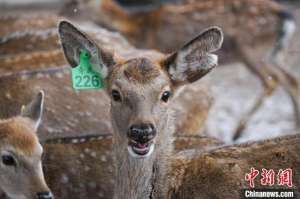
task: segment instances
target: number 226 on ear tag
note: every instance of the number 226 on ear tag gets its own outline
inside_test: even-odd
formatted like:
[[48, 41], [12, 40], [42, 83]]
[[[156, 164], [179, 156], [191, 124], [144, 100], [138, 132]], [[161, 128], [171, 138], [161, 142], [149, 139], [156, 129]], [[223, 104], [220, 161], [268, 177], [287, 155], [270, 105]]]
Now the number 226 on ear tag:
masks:
[[73, 88], [78, 90], [81, 89], [81, 90], [86, 89], [99, 89], [104, 87], [101, 74], [93, 70], [93, 68], [90, 62], [91, 57], [89, 52], [85, 50], [81, 50], [80, 53], [80, 60], [79, 65], [74, 68], [72, 68], [72, 80]]

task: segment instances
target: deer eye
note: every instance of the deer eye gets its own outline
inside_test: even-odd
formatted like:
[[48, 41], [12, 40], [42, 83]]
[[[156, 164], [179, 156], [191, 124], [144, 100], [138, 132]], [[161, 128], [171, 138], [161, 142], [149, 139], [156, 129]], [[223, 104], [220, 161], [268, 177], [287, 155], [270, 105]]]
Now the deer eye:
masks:
[[14, 158], [10, 155], [3, 155], [2, 158], [2, 163], [7, 166], [16, 166], [16, 162]]
[[112, 90], [111, 95], [114, 101], [120, 102], [122, 100], [121, 97], [120, 93], [116, 90]]
[[170, 91], [166, 91], [162, 94], [161, 99], [162, 101], [167, 102], [168, 102], [168, 101], [171, 96], [171, 92]]

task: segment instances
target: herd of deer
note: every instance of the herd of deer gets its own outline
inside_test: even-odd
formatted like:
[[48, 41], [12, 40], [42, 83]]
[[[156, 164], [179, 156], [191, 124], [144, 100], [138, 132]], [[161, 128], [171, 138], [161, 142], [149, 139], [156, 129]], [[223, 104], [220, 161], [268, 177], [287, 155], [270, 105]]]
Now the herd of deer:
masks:
[[[244, 177], [251, 167], [258, 169], [268, 168], [275, 170], [293, 168], [293, 189], [299, 196], [300, 178], [300, 138], [299, 134], [242, 144], [227, 145], [220, 140], [205, 135], [201, 132], [213, 101], [205, 85], [199, 80], [218, 65], [217, 49], [221, 51], [220, 57], [241, 59], [251, 71], [255, 73], [263, 83], [265, 90], [251, 111], [242, 118], [234, 139], [240, 136], [248, 120], [262, 103], [265, 96], [270, 95], [280, 83], [290, 95], [294, 105], [297, 124], [300, 118], [298, 80], [283, 69], [279, 56], [287, 45], [295, 29], [295, 24], [291, 15], [273, 1], [243, 0], [213, 0], [200, 2], [189, 0], [185, 0], [178, 4], [162, 5], [157, 9], [141, 13], [126, 12], [117, 4], [111, 0], [103, 0], [97, 9], [102, 11], [95, 15], [103, 24], [119, 31], [137, 46], [158, 48], [163, 51], [172, 50], [173, 53], [164, 54], [155, 50], [145, 50], [134, 48], [120, 33], [112, 32], [87, 22], [76, 22], [80, 30], [60, 16], [52, 14], [1, 16], [0, 21], [0, 91], [0, 117], [5, 119], [0, 120], [0, 198], [22, 199], [83, 198], [124, 198], [128, 199], [155, 198], [240, 198], [242, 188], [250, 188]], [[65, 66], [65, 59], [72, 68], [79, 64], [78, 54], [81, 49], [97, 53], [92, 55], [92, 59], [101, 61], [101, 70], [105, 85], [104, 90], [76, 92], [71, 88], [69, 67]], [[274, 45], [268, 60], [262, 60], [257, 57], [258, 52], [268, 46], [273, 38]], [[223, 36], [222, 28], [225, 35], [225, 50], [222, 50]], [[185, 40], [199, 34], [180, 48]], [[256, 188], [264, 188], [262, 184], [256, 183]], [[234, 56], [223, 56], [230, 51]]]

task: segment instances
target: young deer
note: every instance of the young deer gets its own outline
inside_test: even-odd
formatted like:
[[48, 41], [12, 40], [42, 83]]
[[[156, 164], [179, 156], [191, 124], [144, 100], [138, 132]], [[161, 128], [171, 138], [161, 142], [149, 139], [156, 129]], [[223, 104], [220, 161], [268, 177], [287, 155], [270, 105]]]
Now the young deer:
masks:
[[106, 84], [106, 90], [111, 97], [111, 115], [114, 132], [114, 150], [117, 168], [114, 198], [166, 198], [168, 192], [162, 187], [167, 183], [166, 174], [169, 162], [168, 159], [171, 154], [172, 150], [173, 135], [175, 124], [173, 120], [172, 111], [169, 107], [172, 100], [179, 88], [185, 84], [194, 82], [204, 76], [216, 66], [218, 60], [217, 56], [211, 53], [220, 48], [223, 40], [223, 35], [220, 29], [216, 27], [207, 29], [177, 52], [165, 57], [163, 55], [157, 56], [153, 54], [133, 54], [123, 58], [115, 56], [109, 51], [99, 46], [67, 21], [62, 21], [59, 25], [59, 33], [63, 49], [67, 60], [72, 67], [78, 66], [78, 53], [83, 49], [97, 53], [90, 58], [93, 60], [100, 60], [103, 65], [101, 65], [101, 71]]
[[43, 149], [39, 142], [36, 132], [41, 120], [43, 107], [44, 93], [41, 91], [32, 101], [29, 105], [23, 107], [20, 116], [13, 117], [9, 119], [0, 120], [0, 191], [12, 199], [30, 199], [34, 198], [43, 199], [52, 199], [53, 197], [45, 181], [42, 166], [41, 160]]
[[[178, 51], [164, 58], [157, 59], [149, 58], [145, 55], [139, 55], [125, 59], [115, 56], [109, 51], [99, 46], [68, 22], [62, 21], [59, 25], [59, 34], [66, 58], [71, 66], [75, 67], [78, 63], [78, 53], [83, 49], [99, 53], [92, 55], [92, 59], [99, 59], [103, 64], [101, 69], [106, 85], [106, 90], [111, 97], [111, 116], [114, 130], [113, 139], [113, 151], [116, 162], [115, 166], [116, 174], [114, 189], [114, 198], [221, 198], [233, 193], [236, 198], [240, 194], [237, 188], [247, 187], [243, 182], [244, 170], [251, 166], [273, 166], [277, 169], [281, 166], [292, 166], [298, 173], [299, 167], [299, 135], [250, 144], [221, 148], [202, 154], [186, 152], [172, 159], [173, 151], [172, 146], [174, 123], [170, 106], [174, 96], [179, 87], [187, 83], [191, 83], [201, 78], [217, 65], [217, 56], [212, 53], [221, 47], [223, 36], [221, 30], [215, 27], [206, 30]], [[214, 185], [217, 181], [220, 188], [216, 187], [217, 193], [209, 191], [210, 186], [206, 186], [207, 180], [210, 185]], [[257, 163], [257, 159], [251, 154], [259, 154], [259, 158], [265, 158], [268, 163]], [[230, 171], [233, 175], [225, 174]], [[300, 185], [297, 180], [295, 186]]]
[[[105, 26], [118, 31], [125, 35], [132, 43], [141, 48], [154, 48], [162, 50], [164, 52], [170, 52], [179, 47], [183, 42], [197, 34], [200, 30], [213, 24], [221, 27], [224, 31], [225, 35], [224, 46], [221, 50], [221, 62], [241, 61], [258, 77], [264, 88], [263, 92], [257, 98], [252, 108], [240, 119], [233, 139], [238, 139], [245, 128], [247, 122], [263, 103], [265, 98], [271, 94], [281, 84], [291, 98], [294, 108], [297, 127], [300, 127], [300, 103], [299, 82], [295, 77], [284, 70], [281, 66], [286, 64], [285, 60], [280, 59], [295, 31], [296, 24], [292, 15], [283, 7], [271, 0], [208, 0], [202, 1], [184, 0], [174, 1], [174, 3], [167, 3], [163, 0], [155, 1], [134, 1], [127, 2], [119, 0], [104, 0], [97, 6], [90, 3], [89, 9], [95, 11], [92, 16], [94, 20]], [[145, 10], [149, 5], [153, 5], [152, 9]]]

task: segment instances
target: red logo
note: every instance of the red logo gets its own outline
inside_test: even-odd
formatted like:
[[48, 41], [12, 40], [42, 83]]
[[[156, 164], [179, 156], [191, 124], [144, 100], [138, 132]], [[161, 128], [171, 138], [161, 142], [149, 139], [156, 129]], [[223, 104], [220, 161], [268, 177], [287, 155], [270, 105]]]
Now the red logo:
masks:
[[259, 173], [259, 171], [252, 167], [250, 173], [246, 174], [245, 176], [245, 180], [250, 182], [249, 183], [249, 184], [251, 188], [254, 188], [255, 187], [254, 180], [258, 175]]
[[292, 187], [293, 183], [292, 185], [292, 169], [289, 168], [284, 170], [280, 169], [277, 176], [278, 178], [277, 177], [278, 183], [278, 185], [287, 185], [288, 187]]
[[[266, 186], [273, 186], [275, 183], [275, 176], [278, 176], [277, 177], [277, 185], [292, 187], [293, 186], [292, 179], [292, 169], [289, 168], [284, 170], [280, 168], [277, 174], [278, 175], [276, 175], [274, 170], [272, 169], [268, 170], [264, 168], [263, 168], [261, 172], [261, 176], [260, 181], [261, 185]], [[245, 178], [245, 180], [249, 182], [249, 186], [252, 188], [256, 187], [255, 186], [254, 179], [259, 175], [260, 171], [252, 167], [250, 170], [250, 173], [246, 173]]]
[[263, 168], [262, 170], [261, 177], [262, 177], [261, 180], [261, 185], [267, 185], [271, 186], [274, 185], [275, 177], [275, 173], [273, 169], [268, 170]]

